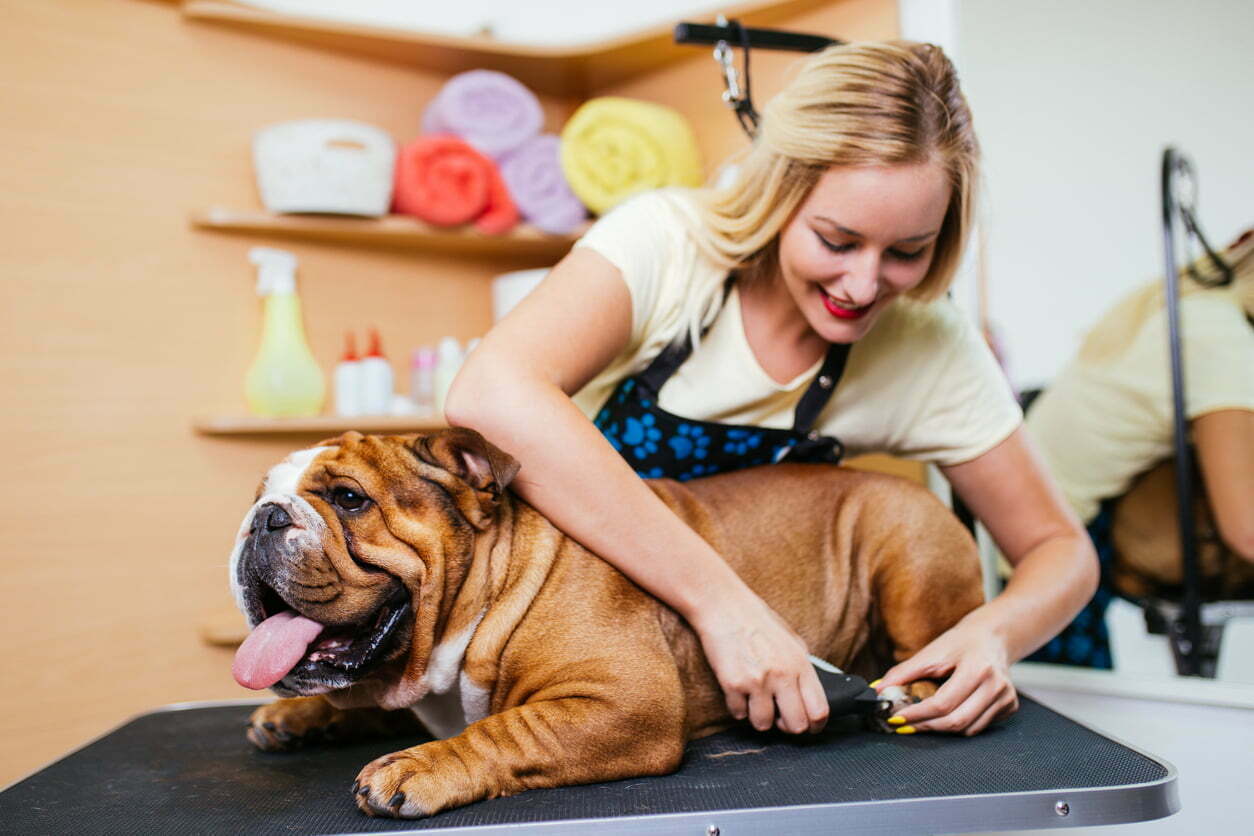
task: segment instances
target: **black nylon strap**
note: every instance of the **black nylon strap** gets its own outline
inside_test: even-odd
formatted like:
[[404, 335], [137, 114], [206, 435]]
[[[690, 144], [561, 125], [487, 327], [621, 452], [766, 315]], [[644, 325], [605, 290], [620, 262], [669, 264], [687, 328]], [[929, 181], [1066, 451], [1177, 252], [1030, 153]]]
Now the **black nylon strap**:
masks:
[[[829, 400], [843, 374], [850, 348], [849, 344], [833, 343], [829, 348], [819, 372], [799, 401], [794, 412], [794, 430], [803, 433], [809, 432]], [[656, 356], [646, 369], [637, 376], [638, 383], [657, 396], [665, 382], [688, 358], [693, 350], [690, 336], [686, 332], [682, 338], [671, 343]], [[725, 304], [735, 278], [734, 272], [724, 283], [723, 305]], [[702, 335], [710, 330], [708, 325]]]

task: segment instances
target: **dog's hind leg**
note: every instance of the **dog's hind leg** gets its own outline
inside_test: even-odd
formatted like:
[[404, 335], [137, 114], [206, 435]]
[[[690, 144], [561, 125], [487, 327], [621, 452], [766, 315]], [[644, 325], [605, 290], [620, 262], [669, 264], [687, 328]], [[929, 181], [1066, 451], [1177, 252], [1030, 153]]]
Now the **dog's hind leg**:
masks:
[[312, 745], [338, 744], [367, 739], [405, 735], [412, 736], [430, 736], [410, 710], [388, 711], [377, 708], [338, 709], [321, 696], [283, 699], [258, 707], [248, 721], [246, 735], [249, 741], [263, 751], [292, 751]]
[[[881, 632], [879, 645], [886, 651], [884, 663], [898, 663], [907, 660], [984, 603], [981, 568], [975, 540], [950, 512], [930, 493], [919, 489], [898, 497], [899, 519], [892, 537], [882, 539], [873, 580], [875, 617]], [[928, 678], [884, 694], [893, 704], [881, 721], [905, 707], [934, 695], [941, 683]], [[885, 722], [878, 723], [883, 730], [892, 730]]]

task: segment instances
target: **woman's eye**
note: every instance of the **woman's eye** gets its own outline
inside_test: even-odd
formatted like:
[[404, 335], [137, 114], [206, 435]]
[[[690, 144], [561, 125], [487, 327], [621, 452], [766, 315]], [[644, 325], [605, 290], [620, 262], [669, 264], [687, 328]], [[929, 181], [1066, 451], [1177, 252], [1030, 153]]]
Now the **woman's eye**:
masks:
[[364, 507], [368, 500], [366, 496], [349, 488], [343, 487], [337, 487], [332, 493], [331, 499], [333, 504], [345, 510], [352, 511], [359, 510]]
[[921, 257], [927, 249], [925, 247], [913, 252], [906, 252], [898, 250], [890, 250], [889, 253], [895, 259], [903, 261], [908, 261], [915, 260]]
[[824, 247], [833, 252], [838, 253], [842, 253], [847, 252], [853, 249], [854, 245], [849, 243], [845, 244], [835, 244], [829, 241], [817, 232], [816, 235]]

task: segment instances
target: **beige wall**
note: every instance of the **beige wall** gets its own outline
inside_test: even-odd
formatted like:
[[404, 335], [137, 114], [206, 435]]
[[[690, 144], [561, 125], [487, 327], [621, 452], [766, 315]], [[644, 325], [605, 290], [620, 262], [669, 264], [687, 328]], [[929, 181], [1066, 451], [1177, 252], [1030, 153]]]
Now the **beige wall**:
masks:
[[[189, 230], [186, 214], [209, 205], [256, 207], [249, 160], [249, 137], [261, 125], [293, 118], [328, 116], [355, 118], [381, 126], [403, 141], [415, 135], [422, 106], [443, 80], [408, 68], [286, 44], [236, 30], [183, 21], [172, 4], [131, 0], [0, 0], [1, 220], [0, 330], [0, 436], [10, 445], [0, 498], [6, 645], [0, 724], [0, 784], [8, 783], [135, 714], [170, 702], [251, 696], [231, 680], [230, 651], [202, 645], [197, 632], [206, 617], [230, 605], [225, 567], [236, 527], [265, 468], [312, 438], [207, 439], [190, 432], [196, 414], [242, 411], [242, 377], [256, 344], [260, 309], [245, 251], [254, 243], [276, 243], [298, 253], [306, 324], [315, 355], [329, 369], [345, 329], [377, 325], [398, 369], [407, 350], [449, 332], [465, 341], [490, 326], [489, 276], [520, 264], [237, 237]], [[694, 120], [712, 157], [739, 145], [738, 129], [717, 98], [718, 83], [706, 51], [699, 58], [612, 92], [652, 97], [679, 106]], [[888, 0], [848, 0], [789, 23], [793, 27], [854, 37], [883, 37], [896, 30], [894, 4]], [[755, 90], [765, 99], [789, 57], [755, 58]], [[553, 130], [571, 103], [548, 100]]]

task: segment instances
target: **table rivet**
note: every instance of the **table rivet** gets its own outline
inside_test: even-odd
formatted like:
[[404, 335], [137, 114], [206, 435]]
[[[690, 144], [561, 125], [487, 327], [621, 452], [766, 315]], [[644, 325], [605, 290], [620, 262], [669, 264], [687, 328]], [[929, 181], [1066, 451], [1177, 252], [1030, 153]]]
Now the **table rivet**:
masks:
[[706, 830], [707, 836], [720, 836], [720, 828], [715, 825], [709, 825]]
[[816, 430], [811, 430], [806, 435], [807, 439], [811, 441], [816, 441], [820, 438], [820, 433]]
[[1070, 810], [1069, 804], [1064, 801], [1058, 801], [1055, 806], [1055, 812], [1060, 816], [1066, 816], [1069, 814]]
[[820, 388], [826, 389], [830, 389], [833, 384], [832, 378], [827, 375], [821, 375], [818, 380]]

